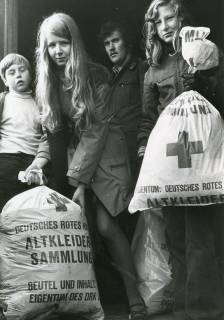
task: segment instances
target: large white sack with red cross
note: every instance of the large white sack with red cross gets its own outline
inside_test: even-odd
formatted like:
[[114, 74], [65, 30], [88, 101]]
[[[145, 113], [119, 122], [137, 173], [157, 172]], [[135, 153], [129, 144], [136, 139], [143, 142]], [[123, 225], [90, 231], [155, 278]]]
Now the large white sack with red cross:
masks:
[[[104, 314], [99, 298], [99, 294], [93, 266], [93, 258], [92, 247], [86, 218], [76, 203], [45, 186], [40, 186], [14, 196], [7, 202], [0, 216], [0, 320], [38, 320], [75, 319], [104, 320]], [[1, 311], [1, 305], [4, 305], [4, 318]]]
[[142, 165], [134, 194], [129, 206], [129, 211], [132, 213], [138, 210], [143, 210], [150, 208], [168, 206], [179, 206], [206, 205], [220, 203], [224, 203], [224, 123], [219, 113], [214, 106], [196, 91], [189, 91], [183, 93], [175, 99], [164, 109], [149, 137]]

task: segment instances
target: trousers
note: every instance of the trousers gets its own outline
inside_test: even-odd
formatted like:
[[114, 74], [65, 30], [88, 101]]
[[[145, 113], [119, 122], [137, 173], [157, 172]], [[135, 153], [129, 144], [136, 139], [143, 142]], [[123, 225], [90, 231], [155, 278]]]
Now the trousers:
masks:
[[165, 220], [167, 241], [171, 256], [171, 260], [174, 288], [174, 312], [184, 311], [185, 315], [185, 319], [194, 320], [221, 320], [224, 313], [223, 307], [224, 297], [224, 285], [222, 277], [224, 270], [224, 205], [213, 205], [212, 206], [190, 207], [167, 207], [163, 208], [163, 213]]
[[24, 183], [20, 182], [18, 179], [18, 175], [19, 171], [23, 171], [33, 162], [34, 156], [22, 153], [0, 153], [0, 213], [3, 207], [9, 199], [18, 194], [27, 190], [32, 187]]

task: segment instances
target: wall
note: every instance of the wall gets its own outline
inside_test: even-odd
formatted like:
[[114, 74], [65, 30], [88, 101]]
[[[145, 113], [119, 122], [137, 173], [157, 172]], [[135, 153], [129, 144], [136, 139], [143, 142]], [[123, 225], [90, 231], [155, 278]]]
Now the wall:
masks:
[[[55, 11], [63, 11], [74, 17], [80, 28], [87, 50], [92, 58], [98, 61], [106, 62], [105, 58], [99, 50], [99, 45], [96, 40], [101, 23], [111, 17], [122, 15], [128, 20], [133, 32], [136, 36], [138, 48], [141, 36], [141, 32], [145, 11], [148, 6], [150, 1], [142, 0], [37, 0], [17, 0], [19, 8], [19, 27], [18, 32], [19, 36], [18, 40], [20, 53], [26, 55], [29, 59], [33, 60], [36, 36], [39, 23], [43, 17], [48, 15]], [[224, 48], [224, 37], [223, 18], [224, 12], [223, 7], [224, 5], [222, 0], [192, 0], [184, 0], [184, 2], [192, 14], [194, 14], [197, 24], [212, 27], [211, 38]]]

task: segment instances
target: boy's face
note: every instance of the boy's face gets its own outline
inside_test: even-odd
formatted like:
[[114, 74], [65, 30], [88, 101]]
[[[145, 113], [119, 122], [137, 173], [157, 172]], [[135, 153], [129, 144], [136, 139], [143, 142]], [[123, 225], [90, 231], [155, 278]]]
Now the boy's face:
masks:
[[115, 31], [111, 33], [111, 35], [105, 38], [104, 42], [104, 46], [107, 54], [112, 63], [119, 66], [122, 66], [129, 52], [129, 49], [125, 43], [121, 34], [119, 30], [115, 30]]
[[9, 91], [21, 92], [25, 92], [29, 90], [30, 88], [31, 77], [29, 69], [23, 64], [13, 64], [6, 70], [5, 75], [5, 84], [9, 89]]

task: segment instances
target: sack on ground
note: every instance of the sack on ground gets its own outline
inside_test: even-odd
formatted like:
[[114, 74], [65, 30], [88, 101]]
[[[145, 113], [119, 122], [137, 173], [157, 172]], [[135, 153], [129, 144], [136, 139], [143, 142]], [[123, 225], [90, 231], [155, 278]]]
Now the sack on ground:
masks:
[[129, 206], [129, 211], [132, 213], [138, 210], [166, 206], [175, 206], [208, 205], [224, 202], [224, 123], [218, 111], [203, 97], [195, 91], [189, 91], [183, 93], [175, 99], [163, 111], [149, 137], [142, 165], [134, 194]]
[[132, 243], [132, 250], [136, 269], [138, 277], [138, 287], [141, 295], [144, 300], [147, 307], [148, 314], [153, 314], [171, 311], [173, 304], [173, 294], [170, 288], [171, 276], [169, 261], [169, 252], [167, 248], [165, 237], [165, 224], [160, 209], [153, 209], [142, 213], [139, 217]]
[[66, 318], [82, 315], [87, 319], [95, 320], [104, 319], [103, 311], [100, 303], [97, 285], [93, 268], [93, 256], [86, 218], [81, 213], [80, 207], [70, 200], [45, 186], [40, 186], [20, 194], [11, 199], [4, 207], [0, 219], [0, 237], [1, 241], [0, 250], [0, 299], [7, 307], [5, 314], [7, 320], [30, 320]]
[[192, 73], [196, 72], [198, 70], [207, 70], [218, 66], [219, 62], [219, 54], [217, 46], [212, 42], [206, 38], [210, 32], [210, 28], [200, 27], [191, 27], [187, 26], [182, 28], [180, 32], [180, 36], [182, 39], [182, 53], [183, 57], [189, 65], [189, 72]]

